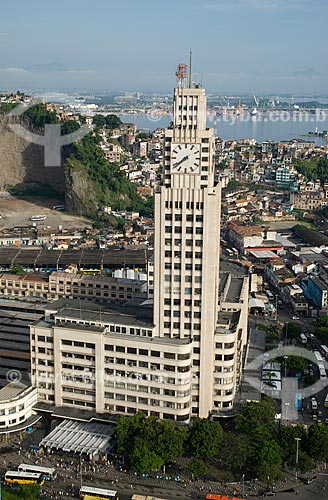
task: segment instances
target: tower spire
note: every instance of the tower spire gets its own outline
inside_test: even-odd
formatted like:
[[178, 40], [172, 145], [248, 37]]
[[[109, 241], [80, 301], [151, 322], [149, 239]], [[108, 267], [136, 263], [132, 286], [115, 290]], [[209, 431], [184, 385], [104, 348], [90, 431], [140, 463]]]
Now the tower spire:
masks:
[[188, 87], [191, 88], [192, 88], [192, 52], [190, 49], [189, 66], [189, 78]]

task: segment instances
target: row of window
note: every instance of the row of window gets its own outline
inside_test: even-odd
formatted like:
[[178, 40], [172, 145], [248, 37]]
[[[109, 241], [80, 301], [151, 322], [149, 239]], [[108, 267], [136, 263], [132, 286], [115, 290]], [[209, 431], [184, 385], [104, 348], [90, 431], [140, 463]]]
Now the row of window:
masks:
[[[164, 316], [169, 317], [172, 315], [174, 316], [172, 317], [180, 317], [181, 315], [181, 311], [179, 310], [173, 310], [173, 312], [170, 308], [170, 310], [164, 310]], [[199, 311], [195, 311], [193, 315], [194, 318], [200, 319], [201, 317], [201, 312]], [[190, 311], [185, 311], [184, 313], [184, 317], [187, 318], [191, 318], [192, 316], [192, 312]]]
[[159, 406], [176, 409], [184, 409], [190, 407], [189, 402], [181, 403], [172, 402], [168, 401], [162, 401], [155, 399], [151, 399], [129, 395], [119, 394], [115, 394], [111, 392], [105, 392], [105, 399], [115, 399], [121, 401], [125, 401], [137, 403], [144, 405]]
[[[185, 266], [185, 270], [190, 271], [194, 270], [197, 271], [201, 271], [202, 269], [202, 264], [196, 264], [186, 263]], [[175, 263], [173, 264], [169, 262], [165, 262], [165, 269], [169, 269], [180, 270], [182, 269], [182, 267], [180, 263]]]
[[23, 405], [25, 404], [22, 404], [16, 407], [12, 407], [8, 409], [0, 409], [0, 415], [7, 415], [14, 414], [18, 412], [23, 410], [25, 406]]
[[189, 390], [185, 391], [181, 391], [169, 389], [163, 389], [156, 387], [150, 387], [147, 385], [143, 386], [143, 385], [134, 384], [121, 382], [105, 381], [105, 387], [112, 387], [118, 389], [124, 389], [136, 392], [150, 393], [156, 395], [161, 395], [181, 398], [183, 397], [187, 397], [191, 394]]
[[[181, 360], [185, 360], [190, 358], [190, 353], [183, 354], [179, 354], [167, 352], [162, 353], [161, 351], [144, 349], [139, 348], [139, 349], [131, 347], [117, 346], [109, 345], [105, 345], [105, 351], [114, 351], [114, 346], [116, 352], [139, 355], [140, 356], [149, 356], [158, 358], [163, 357], [164, 359]], [[131, 361], [133, 360], [128, 360]]]
[[[193, 234], [195, 231], [195, 234], [203, 234], [203, 229], [204, 228], [200, 227], [189, 226], [185, 228], [185, 233], [188, 234]], [[171, 226], [165, 226], [165, 232], [168, 234], [170, 234], [174, 232], [176, 234], [181, 234], [183, 233], [182, 228], [181, 226], [175, 226], [173, 232], [173, 227]]]
[[[202, 257], [202, 252], [196, 252], [186, 251], [185, 254], [185, 258], [190, 259], [194, 258], [195, 259], [201, 259]], [[177, 251], [175, 250], [173, 254], [174, 256], [174, 258], [180, 258], [182, 257], [182, 253], [181, 251]], [[172, 251], [166, 250], [165, 253], [165, 257], [172, 257]]]
[[63, 386], [62, 390], [64, 391], [62, 392], [67, 392], [82, 395], [91, 396], [95, 397], [96, 392], [95, 390], [91, 390], [76, 388], [71, 387]]
[[[37, 336], [37, 341], [40, 342], [54, 343], [53, 342], [53, 338], [51, 337], [47, 337], [40, 335]], [[36, 337], [35, 334], [32, 334], [32, 340], [35, 340]]]
[[18, 419], [14, 419], [7, 421], [0, 421], [0, 427], [9, 425], [13, 425], [17, 423], [17, 421], [20, 422], [24, 420], [25, 418], [24, 414], [23, 416], [22, 416], [17, 420]]
[[[202, 247], [203, 243], [203, 241], [201, 240], [185, 239], [187, 240], [184, 240], [185, 246], [189, 246], [192, 247], [193, 245], [197, 246]], [[181, 246], [182, 242], [182, 240], [180, 239], [174, 239], [173, 242], [174, 245]], [[172, 239], [165, 238], [165, 245], [170, 246], [172, 245]]]
[[78, 347], [84, 348], [88, 348], [95, 349], [95, 344], [86, 342], [68, 340], [66, 339], [62, 339], [61, 342], [62, 345]]
[[[184, 323], [183, 326], [184, 329], [189, 330], [191, 329], [200, 331], [201, 329], [201, 325], [196, 323], [192, 325], [191, 323]], [[174, 329], [178, 329], [181, 327], [181, 323], [179, 322], [173, 322], [173, 325], [171, 322], [165, 321], [164, 322], [164, 328], [169, 329], [172, 327]]]
[[[184, 299], [184, 305], [189, 307], [193, 305], [195, 307], [200, 307], [201, 305], [201, 301], [199, 300]], [[181, 301], [180, 297], [179, 299], [173, 299], [173, 305], [178, 306], [180, 306], [182, 301]], [[170, 298], [164, 298], [164, 304], [167, 305], [171, 305], [172, 301], [172, 299]]]
[[60, 318], [60, 322], [61, 321], [68, 324], [78, 324], [82, 325], [91, 326], [108, 327], [110, 332], [126, 334], [141, 336], [145, 336], [152, 337], [152, 330], [136, 328], [132, 328], [123, 326], [115, 325], [110, 325], [103, 323], [87, 321], [76, 320], [64, 318]]
[[166, 201], [165, 204], [165, 208], [170, 209], [174, 209], [172, 208], [178, 209], [182, 209], [184, 205], [185, 207], [186, 209], [195, 210], [193, 209], [199, 210], [203, 210], [204, 208], [204, 203], [202, 202], [185, 202], [185, 204], [181, 201], [174, 201], [176, 202], [170, 201]]
[[[196, 221], [197, 222], [203, 222], [203, 216], [198, 214], [195, 215], [191, 214], [186, 214], [186, 218], [185, 216], [186, 221], [192, 222]], [[184, 219], [183, 218], [182, 214], [175, 214], [174, 219], [176, 221], [181, 221]], [[173, 219], [173, 215], [171, 214], [166, 214], [165, 216], [165, 220], [168, 221], [172, 221]]]

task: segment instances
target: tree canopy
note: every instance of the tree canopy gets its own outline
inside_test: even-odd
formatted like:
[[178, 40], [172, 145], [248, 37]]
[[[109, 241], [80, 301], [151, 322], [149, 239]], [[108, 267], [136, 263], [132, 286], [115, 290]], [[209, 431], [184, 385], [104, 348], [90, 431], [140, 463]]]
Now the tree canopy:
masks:
[[218, 422], [205, 419], [196, 418], [194, 421], [190, 431], [188, 441], [189, 445], [189, 449], [192, 455], [197, 458], [209, 458], [215, 456], [218, 452], [223, 433], [222, 427]]

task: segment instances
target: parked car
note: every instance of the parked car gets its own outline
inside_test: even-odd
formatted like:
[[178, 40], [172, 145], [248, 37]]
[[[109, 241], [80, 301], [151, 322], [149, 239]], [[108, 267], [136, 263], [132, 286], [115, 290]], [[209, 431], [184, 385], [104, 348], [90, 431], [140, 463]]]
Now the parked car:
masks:
[[294, 320], [298, 320], [301, 318], [298, 316], [293, 316], [292, 319]]

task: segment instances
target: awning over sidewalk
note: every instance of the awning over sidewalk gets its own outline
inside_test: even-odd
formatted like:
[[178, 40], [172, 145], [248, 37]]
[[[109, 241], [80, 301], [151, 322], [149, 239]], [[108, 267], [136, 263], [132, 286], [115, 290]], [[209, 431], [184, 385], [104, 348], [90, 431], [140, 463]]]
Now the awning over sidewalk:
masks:
[[93, 456], [97, 454], [106, 452], [110, 442], [111, 438], [115, 431], [114, 426], [92, 422], [85, 422], [68, 420], [64, 420], [46, 437], [41, 441], [40, 445], [49, 449], [54, 449]]

